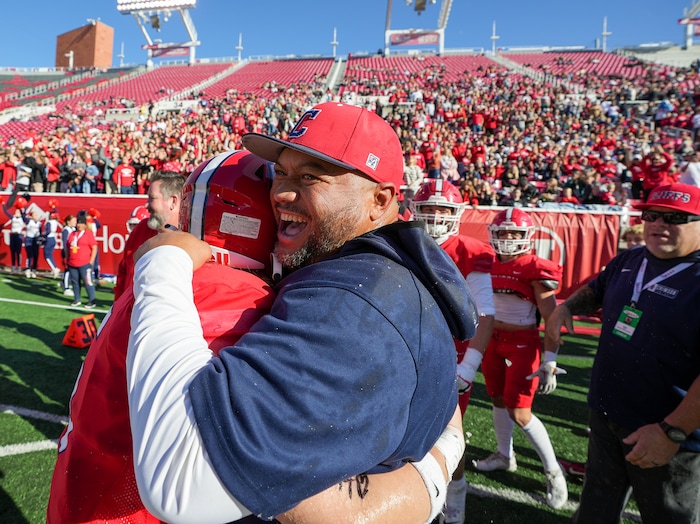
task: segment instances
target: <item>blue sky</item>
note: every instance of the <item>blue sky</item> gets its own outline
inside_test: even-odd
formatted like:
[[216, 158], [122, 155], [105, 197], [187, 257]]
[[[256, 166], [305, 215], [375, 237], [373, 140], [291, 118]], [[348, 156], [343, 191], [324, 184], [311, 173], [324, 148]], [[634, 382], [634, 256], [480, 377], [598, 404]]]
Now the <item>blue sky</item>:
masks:
[[[638, 0], [634, 3], [618, 0], [588, 0], [581, 2], [566, 0], [532, 0], [528, 2], [507, 0], [454, 0], [446, 29], [445, 48], [491, 48], [492, 23], [496, 21], [500, 47], [537, 46], [584, 46], [592, 48], [603, 29], [603, 18], [607, 16], [609, 36], [606, 43], [609, 50], [629, 45], [665, 41], [681, 44], [683, 32], [677, 21], [693, 4], [693, 0]], [[387, 14], [387, 0], [198, 0], [197, 8], [190, 10], [201, 44], [197, 50], [197, 58], [235, 56], [240, 33], [243, 40], [242, 56], [320, 54], [331, 57], [333, 30], [337, 28], [337, 54], [375, 52], [382, 47]], [[146, 42], [132, 16], [119, 14], [115, 0], [52, 0], [16, 1], [4, 0], [2, 4], [3, 26], [0, 36], [0, 67], [41, 67], [54, 65], [56, 36], [85, 25], [88, 18], [98, 19], [115, 29], [113, 66], [118, 66], [122, 42], [126, 64], [145, 63], [146, 55], [140, 46]], [[420, 16], [402, 0], [393, 0], [391, 29], [426, 28], [436, 28], [442, 0], [429, 6]], [[185, 32], [179, 16], [173, 16], [157, 34], [148, 27], [153, 38], [160, 38], [164, 42], [185, 41]]]

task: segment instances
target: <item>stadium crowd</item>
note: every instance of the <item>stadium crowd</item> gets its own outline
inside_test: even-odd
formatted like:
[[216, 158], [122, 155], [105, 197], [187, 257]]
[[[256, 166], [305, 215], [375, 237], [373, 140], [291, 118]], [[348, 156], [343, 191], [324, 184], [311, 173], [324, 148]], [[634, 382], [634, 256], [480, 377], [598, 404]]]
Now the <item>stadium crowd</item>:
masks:
[[472, 205], [542, 206], [552, 202], [580, 205], [626, 205], [630, 199], [643, 199], [656, 185], [685, 178], [697, 181], [696, 135], [700, 125], [700, 88], [693, 87], [698, 73], [693, 69], [675, 70], [665, 66], [645, 65], [643, 74], [636, 77], [568, 74], [567, 79], [581, 83], [569, 84], [527, 77], [496, 64], [459, 75], [457, 81], [447, 81], [447, 66], [431, 64], [413, 74], [394, 68], [380, 72], [350, 64], [338, 96], [325, 89], [323, 77], [287, 86], [269, 82], [260, 94], [242, 93], [230, 88], [223, 97], [209, 98], [203, 93], [192, 93], [198, 101], [197, 110], [151, 114], [145, 105], [136, 121], [108, 122], [103, 119], [105, 106], [133, 107], [135, 102], [114, 97], [111, 102], [81, 103], [66, 109], [66, 114], [53, 116], [62, 121], [70, 115], [70, 126], [60, 125], [53, 130], [6, 137], [0, 144], [0, 191], [16, 187], [20, 191], [72, 193], [147, 193], [150, 175], [157, 170], [177, 171], [187, 174], [208, 157], [230, 149], [239, 149], [245, 132], [264, 132], [284, 139], [301, 111], [316, 103], [336, 99], [366, 106], [389, 121], [401, 139], [406, 159], [406, 195], [408, 199], [424, 178], [442, 178], [458, 186], [465, 200]]

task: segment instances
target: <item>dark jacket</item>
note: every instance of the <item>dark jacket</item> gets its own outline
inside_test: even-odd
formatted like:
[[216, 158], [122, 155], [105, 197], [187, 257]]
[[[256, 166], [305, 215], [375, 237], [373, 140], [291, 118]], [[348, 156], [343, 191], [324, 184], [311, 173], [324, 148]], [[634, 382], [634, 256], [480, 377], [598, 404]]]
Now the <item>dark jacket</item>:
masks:
[[425, 231], [423, 223], [403, 222], [386, 226], [347, 242], [336, 255], [294, 271], [278, 284], [278, 295], [271, 310], [234, 347], [224, 349], [192, 382], [190, 393], [199, 432], [219, 478], [233, 495], [255, 514], [270, 518], [289, 509], [302, 500], [349, 477], [366, 472], [386, 472], [400, 467], [406, 460], [419, 460], [429, 451], [451, 418], [457, 402], [454, 337], [463, 340], [474, 336], [478, 315], [464, 278], [452, 260]]

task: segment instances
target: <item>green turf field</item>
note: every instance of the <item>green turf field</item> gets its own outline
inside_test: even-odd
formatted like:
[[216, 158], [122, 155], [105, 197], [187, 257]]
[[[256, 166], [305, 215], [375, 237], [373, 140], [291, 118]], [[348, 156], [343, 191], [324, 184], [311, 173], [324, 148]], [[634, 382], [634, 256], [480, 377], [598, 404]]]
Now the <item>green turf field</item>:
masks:
[[[28, 279], [0, 271], [0, 425], [0, 524], [43, 523], [57, 440], [67, 420], [69, 396], [86, 350], [62, 346], [63, 337], [72, 319], [94, 312], [98, 326], [111, 304], [113, 294], [109, 285], [98, 286], [97, 308], [91, 311], [69, 307], [72, 298], [63, 296], [57, 287], [57, 281], [47, 278]], [[579, 478], [569, 477], [569, 502], [563, 510], [554, 511], [544, 503], [545, 485], [540, 461], [521, 432], [517, 428], [514, 437], [519, 469], [513, 473], [502, 472], [480, 473], [471, 466], [471, 460], [483, 458], [495, 450], [495, 438], [492, 426], [490, 405], [483, 386], [483, 378], [479, 373], [465, 422], [465, 429], [469, 434], [467, 477], [470, 487], [467, 505], [467, 522], [471, 524], [502, 523], [565, 523], [575, 509], [582, 483]], [[558, 458], [571, 461], [584, 461], [586, 453], [586, 414], [585, 397], [596, 341], [592, 336], [568, 337], [558, 362], [569, 373], [559, 379], [559, 386], [552, 395], [537, 397], [534, 410], [548, 428]], [[626, 523], [639, 522], [635, 509], [631, 507]]]

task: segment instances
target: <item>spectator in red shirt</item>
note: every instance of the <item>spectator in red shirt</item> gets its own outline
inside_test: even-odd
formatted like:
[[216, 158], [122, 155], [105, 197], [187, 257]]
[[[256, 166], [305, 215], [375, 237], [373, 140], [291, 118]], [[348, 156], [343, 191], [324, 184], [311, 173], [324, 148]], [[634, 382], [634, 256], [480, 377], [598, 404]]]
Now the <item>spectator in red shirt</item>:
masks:
[[458, 169], [460, 174], [464, 172], [464, 168], [466, 163], [468, 162], [467, 155], [468, 150], [463, 138], [458, 138], [451, 151], [458, 163]]
[[89, 309], [95, 308], [95, 289], [92, 270], [97, 254], [97, 243], [94, 235], [87, 225], [87, 211], [82, 211], [78, 213], [76, 230], [70, 233], [67, 240], [67, 249], [68, 255], [67, 260], [68, 270], [70, 274], [74, 296], [74, 300], [70, 305], [74, 307], [81, 305], [80, 294], [80, 282], [84, 283], [88, 296], [88, 303], [84, 306]]
[[479, 158], [484, 163], [486, 162], [486, 158], [487, 150], [484, 144], [483, 140], [478, 139], [475, 143], [470, 149], [471, 157], [471, 162], [476, 164]]
[[573, 192], [572, 187], [568, 186], [563, 188], [563, 189], [558, 200], [559, 203], [564, 203], [579, 204], [579, 199], [573, 196]]
[[669, 174], [673, 164], [673, 159], [671, 155], [665, 151], [661, 145], [656, 145], [649, 154], [642, 159], [641, 164], [644, 179], [643, 182], [643, 200], [645, 201], [653, 189], [660, 185], [665, 185], [671, 182], [669, 179]]
[[129, 157], [126, 157], [124, 162], [118, 165], [115, 169], [113, 175], [114, 179], [116, 182], [118, 189], [121, 194], [134, 194], [134, 185], [136, 178], [136, 168], [132, 165]]
[[11, 160], [15, 155], [10, 151], [5, 151], [0, 154], [0, 190], [4, 190], [9, 187], [15, 184], [17, 170], [16, 163]]
[[485, 119], [483, 112], [483, 108], [479, 107], [471, 115], [470, 119], [472, 132], [476, 135], [480, 135], [483, 131], [483, 127]]

